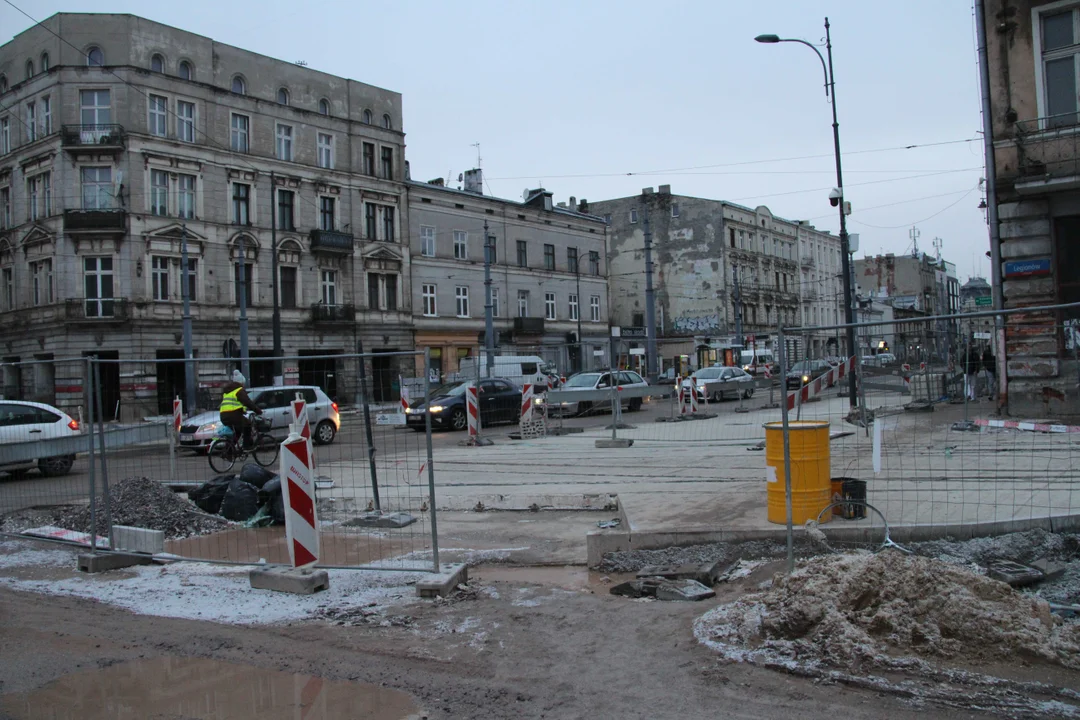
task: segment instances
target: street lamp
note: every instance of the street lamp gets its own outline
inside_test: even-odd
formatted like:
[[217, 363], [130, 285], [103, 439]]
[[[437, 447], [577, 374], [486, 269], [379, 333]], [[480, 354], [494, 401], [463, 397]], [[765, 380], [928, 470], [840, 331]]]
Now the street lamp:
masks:
[[[833, 70], [831, 47], [830, 25], [827, 17], [825, 18], [827, 61], [816, 46], [804, 40], [795, 38], [782, 38], [774, 34], [763, 34], [754, 38], [758, 43], [769, 44], [789, 42], [802, 44], [813, 50], [821, 62], [825, 80], [825, 91], [827, 96], [831, 96], [832, 105], [834, 150], [836, 170], [837, 195], [830, 194], [830, 201], [835, 203], [839, 209], [841, 254], [842, 266], [846, 331], [846, 339], [849, 353], [857, 352], [855, 341], [854, 321], [852, 304], [851, 267], [843, 190], [839, 129], [835, 99], [835, 76]], [[855, 373], [850, 373], [849, 378], [849, 402], [853, 407], [857, 404], [856, 383]]]

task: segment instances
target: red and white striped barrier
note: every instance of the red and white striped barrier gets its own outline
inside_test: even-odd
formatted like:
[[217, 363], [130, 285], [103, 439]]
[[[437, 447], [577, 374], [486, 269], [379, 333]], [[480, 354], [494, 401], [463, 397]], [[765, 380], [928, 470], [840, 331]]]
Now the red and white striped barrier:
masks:
[[473, 442], [479, 437], [480, 421], [480, 417], [478, 397], [478, 389], [476, 383], [469, 383], [466, 389], [466, 404], [469, 442]]
[[832, 368], [826, 373], [804, 385], [800, 389], [788, 394], [787, 400], [788, 410], [794, 409], [797, 399], [800, 404], [808, 402], [811, 398], [816, 397], [825, 389], [843, 380], [849, 373], [853, 373], [856, 359], [853, 355], [840, 365]]
[[285, 511], [286, 538], [292, 567], [299, 568], [311, 566], [319, 561], [319, 537], [316, 513], [315, 490], [311, 446], [310, 440], [292, 431], [281, 445], [279, 470], [282, 477], [281, 486]]
[[698, 414], [697, 387], [696, 376], [691, 375], [690, 380], [689, 398], [690, 412], [692, 414]]
[[399, 376], [400, 400], [400, 411], [405, 414], [410, 405], [410, 400], [407, 388], [401, 376]]
[[534, 385], [527, 383], [522, 387], [522, 402], [520, 412], [520, 423], [524, 424], [530, 422], [534, 419]]
[[182, 423], [183, 409], [182, 411], [183, 405], [182, 401], [177, 395], [173, 402], [173, 418], [172, 420], [175, 433], [179, 434]]
[[296, 427], [296, 431], [303, 437], [310, 440], [310, 428], [307, 410], [305, 401], [300, 393], [296, 393], [296, 398], [291, 402], [292, 422]]
[[973, 421], [976, 426], [985, 427], [1004, 428], [1047, 433], [1080, 433], [1080, 426], [1076, 426], [1020, 421], [1012, 421], [981, 419], [976, 419]]

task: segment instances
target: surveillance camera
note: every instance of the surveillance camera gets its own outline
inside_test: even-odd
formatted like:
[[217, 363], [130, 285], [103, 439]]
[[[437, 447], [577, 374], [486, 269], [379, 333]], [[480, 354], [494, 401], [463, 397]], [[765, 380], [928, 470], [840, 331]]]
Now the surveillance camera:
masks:
[[843, 196], [842, 190], [839, 188], [834, 188], [830, 191], [829, 196], [830, 204], [834, 207], [838, 206]]

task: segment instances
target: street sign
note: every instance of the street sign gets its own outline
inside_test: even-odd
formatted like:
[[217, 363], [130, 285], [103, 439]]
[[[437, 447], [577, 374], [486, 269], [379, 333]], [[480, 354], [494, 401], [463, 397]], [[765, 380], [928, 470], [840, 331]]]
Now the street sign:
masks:
[[990, 340], [992, 336], [990, 332], [975, 332], [973, 335], [974, 339], [979, 340]]
[[644, 348], [632, 348], [628, 351], [630, 355], [645, 355], [646, 352]]
[[975, 305], [978, 307], [987, 307], [992, 306], [993, 302], [992, 296], [987, 296], [983, 297], [975, 297]]

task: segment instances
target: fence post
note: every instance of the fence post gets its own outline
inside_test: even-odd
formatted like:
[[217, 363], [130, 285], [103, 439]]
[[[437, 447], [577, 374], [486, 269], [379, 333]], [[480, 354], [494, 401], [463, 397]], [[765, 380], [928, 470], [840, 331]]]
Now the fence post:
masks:
[[615, 372], [612, 372], [611, 396], [612, 410], [612, 440], [617, 440], [618, 415], [618, 411], [621, 403], [618, 398], [616, 385], [614, 381]]
[[433, 571], [437, 573], [440, 571], [439, 551], [435, 489], [435, 482], [433, 460], [432, 433], [432, 426], [430, 409], [430, 346], [424, 349], [424, 397], [425, 419], [426, 449], [426, 461], [428, 477], [429, 507], [431, 515], [431, 525], [433, 560]]
[[[793, 534], [791, 467], [789, 427], [789, 414], [786, 396], [781, 404], [782, 423], [785, 489], [786, 523], [787, 568], [789, 575], [794, 569]], [[787, 377], [787, 368], [784, 335], [782, 326], [778, 330], [780, 357], [780, 373], [782, 379]], [[801, 396], [801, 388], [797, 396]]]
[[96, 477], [95, 472], [96, 463], [94, 433], [94, 381], [91, 357], [86, 357], [84, 398], [87, 408], [88, 424], [81, 426], [86, 434], [88, 441], [88, 475], [91, 524], [90, 531], [90, 541], [92, 553], [97, 551]]
[[366, 366], [365, 357], [363, 353], [362, 342], [358, 340], [358, 348], [360, 352], [359, 363], [359, 376], [361, 387], [361, 400], [365, 426], [365, 432], [368, 449], [369, 469], [371, 477], [374, 512], [381, 512], [381, 505], [380, 501], [375, 453], [371, 423], [370, 408], [368, 399]]
[[169, 441], [170, 479], [173, 483], [177, 482], [177, 470], [176, 445], [179, 440], [179, 436], [182, 419], [182, 402], [177, 394], [173, 402], [173, 412], [170, 430], [167, 434]]
[[[111, 501], [107, 465], [107, 455], [105, 447], [105, 437], [102, 398], [102, 393], [98, 392], [95, 396], [95, 400], [97, 412], [98, 432], [100, 443], [100, 459], [105, 516], [108, 532], [109, 546], [110, 550], [115, 549], [115, 545], [113, 537], [113, 526], [111, 512]], [[100, 384], [100, 361], [95, 358], [91, 363], [93, 369], [95, 386]]]

